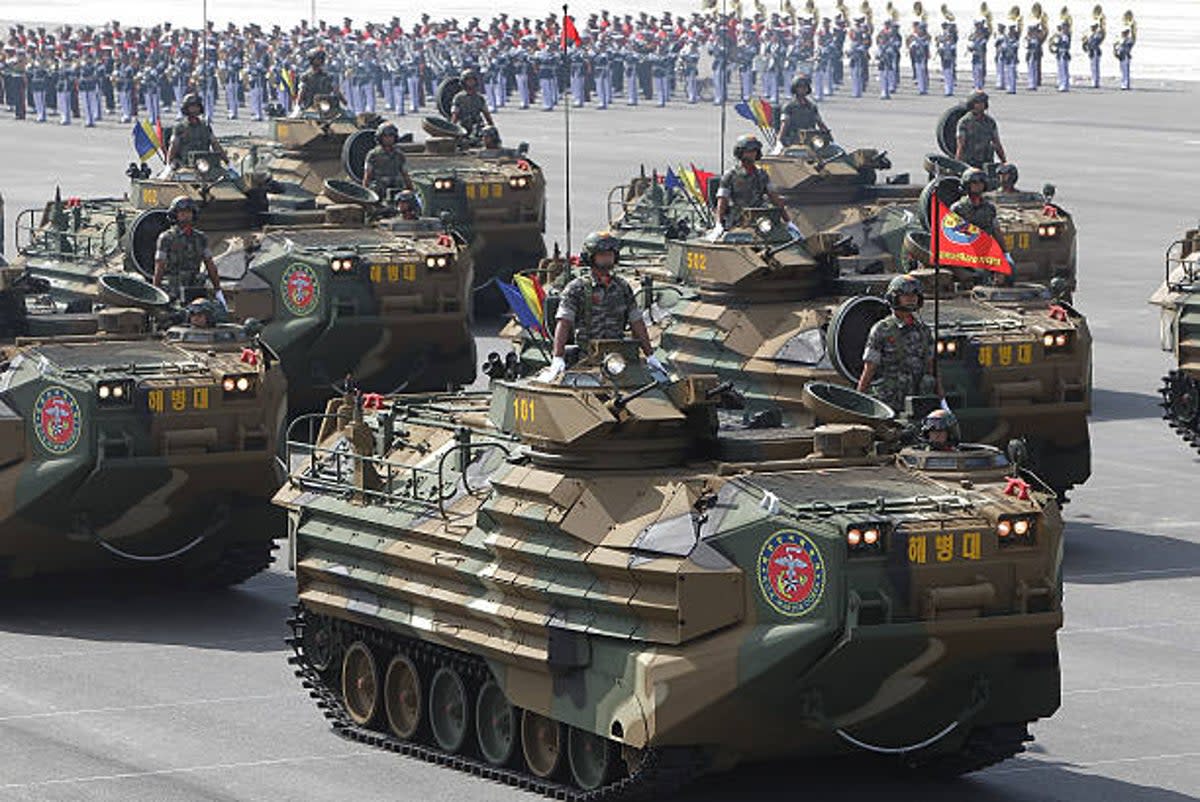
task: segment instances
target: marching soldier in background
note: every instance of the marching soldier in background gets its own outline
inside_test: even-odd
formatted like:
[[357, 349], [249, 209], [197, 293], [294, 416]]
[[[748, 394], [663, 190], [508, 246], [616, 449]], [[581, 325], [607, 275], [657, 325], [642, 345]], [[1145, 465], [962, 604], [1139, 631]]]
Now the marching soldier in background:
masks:
[[1031, 91], [1036, 91], [1042, 84], [1042, 62], [1045, 42], [1048, 33], [1041, 19], [1037, 19], [1028, 26], [1025, 42], [1027, 73], [1028, 82], [1026, 87]]
[[72, 108], [71, 95], [75, 80], [75, 74], [67, 59], [63, 57], [60, 61], [55, 82], [57, 108], [60, 116], [60, 125], [70, 125]]
[[253, 121], [264, 121], [264, 111], [269, 71], [264, 57], [251, 58], [245, 72], [246, 77], [247, 99]]
[[1121, 78], [1121, 90], [1131, 90], [1131, 67], [1132, 51], [1136, 41], [1136, 25], [1132, 12], [1126, 12], [1124, 19], [1126, 26], [1122, 31], [1120, 40], [1114, 43], [1114, 55], [1119, 62]]
[[[138, 77], [136, 83], [140, 86], [142, 94], [142, 104], [152, 125], [157, 125], [161, 117], [161, 83], [163, 79], [160, 73], [153, 64], [147, 64]], [[182, 116], [182, 107], [179, 112]]]
[[1010, 25], [1006, 36], [1003, 41], [1004, 67], [1004, 84], [1009, 94], [1017, 94], [1017, 79], [1020, 38], [1020, 29], [1015, 25]]
[[1083, 41], [1083, 49], [1089, 60], [1091, 82], [1092, 88], [1099, 88], [1101, 84], [1101, 68], [1102, 45], [1106, 35], [1102, 12], [1098, 19], [1092, 24], [1089, 32]]
[[723, 25], [716, 33], [713, 42], [709, 46], [708, 51], [712, 61], [712, 75], [714, 98], [714, 105], [724, 104], [728, 88], [730, 51], [728, 36], [728, 32]]
[[849, 61], [852, 96], [856, 98], [862, 97], [866, 89], [869, 73], [871, 33], [864, 17], [858, 17], [850, 34], [850, 52]]
[[944, 88], [944, 96], [954, 96], [956, 87], [956, 69], [958, 57], [958, 29], [953, 17], [943, 4], [942, 12], [946, 17], [942, 23], [941, 30], [937, 40], [937, 48]]
[[99, 83], [97, 71], [93, 56], [89, 54], [85, 58], [77, 74], [76, 84], [81, 107], [85, 121], [85, 127], [94, 127], [100, 115], [100, 100]]
[[699, 64], [700, 56], [698, 44], [695, 38], [690, 38], [679, 55], [686, 97], [689, 104], [695, 104], [699, 102]]
[[602, 33], [592, 60], [592, 65], [598, 109], [607, 109], [613, 99], [613, 73], [612, 58], [609, 44]]
[[36, 122], [41, 123], [47, 122], [47, 93], [51, 86], [51, 77], [42, 60], [37, 57], [28, 71], [29, 92], [33, 101]]
[[997, 24], [994, 45], [994, 60], [996, 72], [995, 88], [1004, 91], [1007, 87], [1007, 79], [1006, 58], [1008, 35], [1005, 24]]
[[886, 19], [876, 39], [877, 51], [877, 64], [881, 89], [880, 99], [890, 99], [898, 80], [898, 70], [899, 48], [893, 34], [894, 22]]
[[126, 52], [121, 54], [114, 72], [113, 81], [115, 96], [120, 113], [120, 122], [129, 124], [135, 113], [135, 87], [136, 71], [131, 62], [129, 54]]
[[25, 119], [27, 112], [28, 80], [25, 53], [17, 53], [4, 68], [4, 84], [5, 94], [14, 113], [15, 119], [21, 120]]
[[928, 94], [929, 79], [928, 66], [930, 51], [930, 40], [926, 23], [919, 20], [913, 22], [912, 29], [907, 42], [907, 48], [913, 70], [917, 92], [921, 95]]
[[638, 74], [641, 58], [631, 41], [621, 53], [624, 70], [624, 80], [628, 106], [638, 106]]
[[987, 59], [987, 50], [989, 38], [986, 19], [975, 20], [974, 28], [968, 42], [968, 51], [971, 57], [972, 73], [972, 84], [975, 91], [985, 90], [987, 73], [986, 69]]
[[1056, 60], [1056, 66], [1057, 88], [1059, 92], [1068, 92], [1070, 87], [1071, 33], [1071, 25], [1065, 18], [1059, 25], [1055, 34], [1051, 37], [1049, 47]]
[[658, 107], [664, 107], [671, 93], [670, 81], [674, 68], [675, 58], [670, 49], [670, 45], [665, 41], [658, 47], [658, 53], [650, 53], [652, 77]]

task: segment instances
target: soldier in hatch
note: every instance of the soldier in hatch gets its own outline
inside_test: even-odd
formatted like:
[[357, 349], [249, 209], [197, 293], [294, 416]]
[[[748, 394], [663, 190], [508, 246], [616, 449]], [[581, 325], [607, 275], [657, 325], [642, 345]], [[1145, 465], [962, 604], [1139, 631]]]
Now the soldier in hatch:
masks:
[[221, 288], [219, 275], [211, 254], [205, 234], [194, 227], [198, 214], [197, 204], [190, 197], [180, 196], [172, 201], [168, 210], [168, 218], [174, 225], [158, 236], [155, 257], [154, 285], [165, 289], [172, 298], [180, 302], [186, 302], [204, 295], [203, 279], [199, 270], [204, 267], [216, 299], [225, 307], [225, 299]]
[[181, 167], [190, 153], [211, 153], [223, 161], [227, 158], [225, 152], [213, 133], [211, 126], [202, 119], [204, 112], [204, 103], [198, 94], [192, 93], [184, 97], [181, 108], [186, 118], [175, 125], [168, 150], [167, 161], [171, 167]]
[[933, 375], [933, 341], [930, 328], [915, 315], [923, 304], [923, 289], [919, 280], [911, 274], [904, 274], [891, 279], [884, 297], [893, 313], [874, 324], [869, 333], [863, 357], [863, 369], [856, 388], [861, 392], [868, 393], [898, 412], [904, 411], [906, 397], [920, 393], [924, 377]]
[[791, 89], [793, 97], [783, 108], [780, 126], [780, 143], [786, 147], [801, 143], [801, 132], [808, 130], [819, 130], [828, 135], [830, 131], [822, 119], [817, 105], [808, 97], [812, 90], [810, 78], [806, 75], [798, 75], [792, 80]]
[[486, 100], [479, 92], [479, 75], [475, 69], [467, 69], [462, 74], [462, 89], [451, 100], [451, 121], [465, 129], [469, 134], [473, 134], [484, 125], [494, 126], [494, 122], [488, 109]]
[[386, 199], [388, 191], [402, 188], [408, 190], [412, 190], [412, 181], [405, 168], [406, 156], [398, 146], [398, 130], [396, 125], [386, 121], [377, 128], [377, 145], [365, 156], [362, 182], [363, 186], [372, 190], [382, 199]]
[[967, 103], [968, 113], [963, 115], [958, 122], [956, 131], [957, 143], [955, 158], [973, 167], [986, 169], [987, 165], [992, 164], [998, 155], [1001, 162], [1007, 161], [1005, 150], [998, 135], [998, 126], [994, 118], [987, 114], [989, 103], [987, 92], [977, 91], [969, 97]]

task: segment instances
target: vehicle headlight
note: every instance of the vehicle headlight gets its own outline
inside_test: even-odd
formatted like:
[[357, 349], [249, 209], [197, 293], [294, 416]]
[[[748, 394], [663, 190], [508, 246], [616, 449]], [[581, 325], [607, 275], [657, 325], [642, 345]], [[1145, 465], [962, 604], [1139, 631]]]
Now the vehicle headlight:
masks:
[[1059, 224], [1042, 224], [1038, 226], [1038, 236], [1043, 239], [1052, 239], [1057, 238], [1060, 234], [1062, 229]]
[[757, 226], [758, 231], [763, 234], [769, 234], [773, 228], [773, 222], [768, 218], [759, 219]]
[[1069, 331], [1048, 331], [1043, 334], [1042, 343], [1044, 348], [1047, 353], [1063, 353], [1069, 350], [1073, 340], [1073, 332]]
[[331, 271], [336, 274], [341, 274], [355, 271], [356, 261], [355, 257], [349, 256], [333, 257], [330, 263]]
[[953, 358], [958, 356], [963, 350], [963, 345], [958, 339], [943, 339], [936, 342], [936, 352], [939, 357]]
[[811, 140], [812, 146], [817, 149], [824, 148], [828, 143], [827, 139], [823, 137], [818, 135], [819, 136], [813, 136]]
[[327, 99], [322, 99], [318, 104], [318, 108], [321, 113], [328, 113], [333, 110], [333, 106], [332, 102]]
[[445, 192], [452, 191], [454, 187], [454, 179], [449, 177], [435, 178], [432, 185], [435, 192]]
[[532, 183], [530, 177], [522, 175], [523, 176], [513, 176], [508, 179], [509, 186], [513, 189], [528, 189]]
[[1028, 545], [1035, 542], [1036, 528], [1036, 516], [1011, 516], [1000, 518], [997, 523], [996, 532], [998, 541], [1001, 546], [1012, 545]]
[[256, 386], [256, 377], [252, 374], [235, 374], [223, 376], [221, 386], [226, 398], [239, 399], [253, 396]]
[[205, 158], [199, 158], [195, 160], [194, 166], [197, 171], [202, 174], [206, 174], [211, 170], [212, 166], [211, 162]]
[[428, 269], [443, 269], [449, 266], [450, 262], [450, 256], [443, 254], [435, 254], [425, 256], [425, 264]]
[[606, 374], [613, 378], [619, 377], [626, 369], [627, 363], [624, 357], [618, 353], [610, 353], [603, 360], [602, 366]]
[[133, 380], [121, 379], [123, 380], [105, 380], [98, 382], [96, 390], [99, 406], [119, 406], [132, 403], [133, 395]]
[[847, 526], [845, 536], [848, 549], [852, 555], [867, 554], [877, 554], [883, 552], [887, 534], [891, 531], [892, 526], [890, 522], [880, 520], [876, 521], [866, 521], [854, 523]]

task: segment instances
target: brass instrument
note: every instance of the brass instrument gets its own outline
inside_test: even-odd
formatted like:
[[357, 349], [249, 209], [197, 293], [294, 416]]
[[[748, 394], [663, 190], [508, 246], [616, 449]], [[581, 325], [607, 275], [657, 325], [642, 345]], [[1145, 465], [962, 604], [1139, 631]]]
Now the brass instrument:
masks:
[[927, 14], [921, 1], [922, 0], [916, 0], [913, 5], [913, 13], [916, 18], [923, 23], [927, 23]]
[[1023, 31], [1023, 16], [1019, 6], [1015, 5], [1010, 10], [1008, 17], [1010, 22], [1009, 31], [1015, 30], [1018, 38]]
[[765, 7], [762, 0], [754, 0], [756, 14], [761, 17], [766, 17], [766, 12]]
[[955, 16], [946, 3], [942, 3], [940, 11], [945, 21], [952, 24], [956, 22]]
[[873, 25], [873, 10], [869, 0], [863, 0], [860, 9], [861, 14], [866, 18], [868, 25]]
[[845, 4], [845, 0], [838, 0], [836, 8], [836, 17], [847, 24], [850, 19], [849, 12]]
[[1102, 37], [1106, 34], [1106, 18], [1101, 4], [1096, 4], [1093, 9], [1093, 22], [1099, 27], [1099, 31]]
[[994, 16], [986, 1], [981, 3], [980, 8], [980, 16], [985, 21], [987, 34], [990, 39], [994, 33]]
[[1123, 15], [1122, 20], [1126, 30], [1130, 31], [1130, 37], [1133, 42], [1136, 42], [1137, 36], [1137, 27], [1133, 11], [1128, 9]]
[[900, 13], [898, 8], [889, 0], [887, 4], [886, 11], [887, 15], [891, 18], [892, 21], [898, 23], [900, 18]]

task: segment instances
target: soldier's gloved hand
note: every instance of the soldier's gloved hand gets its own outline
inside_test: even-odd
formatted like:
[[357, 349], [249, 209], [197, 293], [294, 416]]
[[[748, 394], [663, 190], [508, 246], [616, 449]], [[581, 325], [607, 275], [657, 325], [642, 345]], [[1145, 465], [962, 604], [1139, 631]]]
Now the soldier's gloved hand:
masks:
[[801, 231], [795, 223], [791, 221], [789, 221], [786, 226], [788, 231], [794, 239], [797, 239], [803, 241], [805, 238]]
[[720, 240], [726, 231], [721, 223], [717, 223], [709, 231], [705, 238], [709, 241], [715, 242]]
[[538, 381], [550, 383], [557, 380], [565, 371], [566, 365], [563, 357], [557, 356], [553, 357], [549, 366], [539, 373], [537, 377]]
[[215, 298], [221, 305], [223, 307], [228, 311], [228, 305], [222, 290], [218, 289], [215, 294]]
[[654, 355], [651, 355], [646, 358], [647, 365], [654, 371], [660, 373], [667, 374], [667, 369], [663, 362]]

